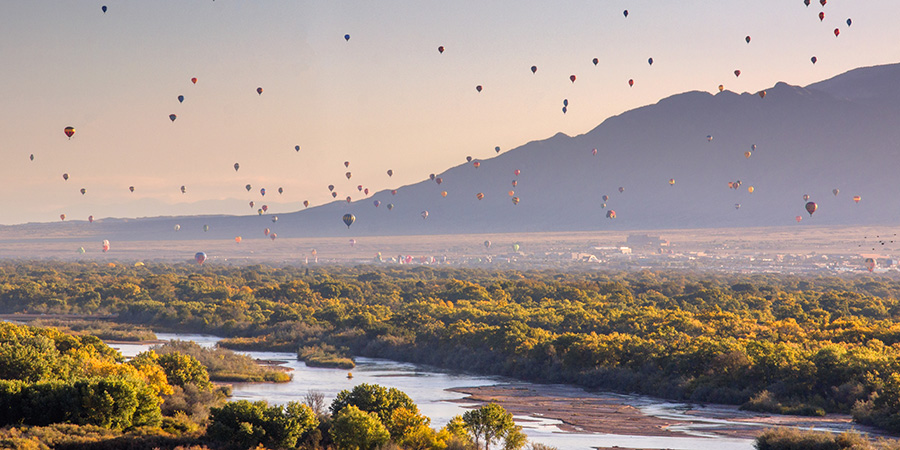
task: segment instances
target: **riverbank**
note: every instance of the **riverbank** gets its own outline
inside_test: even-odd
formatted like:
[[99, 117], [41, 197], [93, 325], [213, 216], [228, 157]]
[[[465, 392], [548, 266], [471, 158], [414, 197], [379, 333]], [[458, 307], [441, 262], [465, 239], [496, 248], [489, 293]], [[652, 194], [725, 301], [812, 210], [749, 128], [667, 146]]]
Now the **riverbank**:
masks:
[[465, 398], [455, 401], [461, 403], [481, 403], [495, 402], [518, 417], [534, 417], [559, 421], [558, 430], [565, 432], [579, 432], [652, 437], [696, 437], [754, 439], [767, 428], [780, 426], [807, 429], [827, 429], [833, 431], [857, 430], [873, 436], [885, 436], [875, 430], [853, 424], [849, 415], [831, 414], [824, 417], [809, 417], [770, 415], [738, 410], [737, 406], [719, 405], [684, 405], [680, 407], [650, 402], [647, 398], [606, 393], [592, 394], [574, 386], [558, 385], [540, 385], [514, 382], [509, 384], [486, 386], [452, 388], [451, 391], [466, 394]]

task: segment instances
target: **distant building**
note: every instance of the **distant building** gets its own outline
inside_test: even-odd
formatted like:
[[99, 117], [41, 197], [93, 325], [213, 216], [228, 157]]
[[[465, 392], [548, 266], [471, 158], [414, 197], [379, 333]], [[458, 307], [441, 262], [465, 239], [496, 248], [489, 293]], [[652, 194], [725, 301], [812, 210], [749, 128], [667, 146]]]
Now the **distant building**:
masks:
[[616, 247], [608, 246], [610, 247], [603, 246], [599, 246], [592, 249], [602, 254], [632, 254], [632, 248], [623, 246]]
[[638, 235], [629, 235], [626, 240], [626, 245], [633, 248], [642, 248], [649, 247], [653, 248], [660, 247], [665, 247], [669, 246], [669, 241], [661, 239], [659, 236], [642, 235]]

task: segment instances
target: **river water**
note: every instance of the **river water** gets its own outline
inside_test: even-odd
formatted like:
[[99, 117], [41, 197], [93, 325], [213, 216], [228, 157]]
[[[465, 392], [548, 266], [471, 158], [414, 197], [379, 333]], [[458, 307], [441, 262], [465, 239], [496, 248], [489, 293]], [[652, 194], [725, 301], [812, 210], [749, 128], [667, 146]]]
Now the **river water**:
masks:
[[[264, 400], [276, 404], [302, 400], [309, 390], [323, 392], [327, 404], [342, 390], [351, 388], [360, 383], [368, 383], [397, 388], [411, 397], [423, 414], [431, 418], [433, 427], [441, 428], [454, 416], [465, 413], [467, 404], [457, 402], [466, 395], [447, 390], [453, 388], [506, 384], [510, 381], [497, 377], [487, 377], [456, 373], [413, 364], [379, 359], [356, 358], [357, 367], [352, 371], [354, 378], [348, 379], [346, 370], [308, 367], [296, 359], [295, 353], [261, 352], [245, 352], [253, 358], [284, 361], [284, 366], [292, 369], [293, 380], [288, 383], [235, 383], [233, 389], [233, 400]], [[558, 431], [558, 420], [535, 417], [516, 417], [517, 423], [522, 426], [531, 441], [538, 442], [564, 450], [588, 450], [598, 447], [711, 450], [748, 450], [753, 448], [753, 440], [726, 438], [709, 433], [711, 427], [728, 422], [719, 419], [688, 416], [683, 413], [686, 405], [645, 397], [634, 397], [636, 405], [649, 415], [702, 422], [698, 427], [679, 430], [693, 435], [688, 437], [633, 436], [590, 433], [571, 433]], [[203, 346], [213, 347], [220, 338], [202, 335], [157, 333], [158, 338], [164, 340], [192, 340]], [[148, 345], [111, 344], [129, 358], [147, 349]], [[584, 396], [594, 395], [585, 391]]]

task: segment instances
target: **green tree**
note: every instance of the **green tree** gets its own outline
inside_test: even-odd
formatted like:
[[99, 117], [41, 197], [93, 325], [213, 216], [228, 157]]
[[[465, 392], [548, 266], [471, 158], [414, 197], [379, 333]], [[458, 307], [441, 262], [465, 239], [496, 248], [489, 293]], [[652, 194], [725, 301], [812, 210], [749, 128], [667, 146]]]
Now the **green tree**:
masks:
[[349, 405], [340, 409], [339, 413], [334, 417], [330, 432], [333, 440], [339, 449], [346, 450], [372, 450], [390, 441], [390, 434], [376, 413], [364, 411], [353, 405]]
[[477, 409], [468, 411], [462, 415], [462, 419], [466, 430], [474, 442], [477, 449], [490, 450], [491, 445], [502, 440], [504, 444], [504, 450], [518, 450], [524, 446], [525, 439], [520, 427], [515, 425], [512, 415], [500, 406], [494, 403], [490, 403]]
[[183, 387], [187, 384], [193, 384], [202, 389], [208, 389], [212, 387], [207, 370], [197, 359], [192, 356], [178, 352], [174, 352], [158, 357], [158, 363], [163, 369], [170, 385]]
[[264, 401], [251, 402], [243, 400], [229, 403], [220, 408], [211, 408], [207, 436], [224, 443], [227, 447], [245, 449], [262, 445], [268, 448], [294, 448], [302, 435], [318, 426], [318, 420], [308, 406], [291, 401], [284, 409], [280, 406], [270, 406]]
[[[337, 416], [341, 410], [350, 405], [355, 406], [362, 411], [375, 413], [381, 422], [389, 429], [393, 429], [392, 422], [392, 414], [399, 408], [404, 408], [418, 415], [418, 408], [409, 396], [396, 388], [386, 388], [379, 385], [364, 383], [356, 386], [351, 390], [342, 390], [331, 404], [331, 412], [333, 416]], [[393, 432], [391, 437], [396, 437]]]

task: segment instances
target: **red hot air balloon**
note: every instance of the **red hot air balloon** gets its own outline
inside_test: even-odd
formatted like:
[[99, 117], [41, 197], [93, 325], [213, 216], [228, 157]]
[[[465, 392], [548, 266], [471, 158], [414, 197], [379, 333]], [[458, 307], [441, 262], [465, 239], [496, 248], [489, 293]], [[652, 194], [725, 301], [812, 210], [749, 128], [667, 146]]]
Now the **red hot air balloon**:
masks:
[[825, 13], [824, 12], [820, 12], [818, 15], [820, 21], [823, 21], [825, 17]]
[[828, 0], [820, 0], [820, 4], [824, 7], [826, 5], [827, 1]]
[[840, 30], [837, 28], [835, 28], [833, 32], [836, 38], [837, 37], [838, 37], [840, 33]]
[[191, 78], [191, 82], [194, 84], [196, 84], [198, 80], [196, 77], [192, 77], [194, 78]]
[[93, 223], [94, 219], [94, 216], [92, 215], [91, 214], [88, 218], [89, 223]]
[[634, 84], [634, 80], [633, 79], [629, 79], [628, 81], [628, 85], [631, 87], [633, 87]]
[[798, 223], [802, 221], [802, 216], [798, 215], [795, 218], [796, 222], [798, 222]]
[[811, 201], [806, 203], [805, 208], [807, 212], [808, 212], [810, 216], [817, 210], [817, 204], [814, 202], [812, 202]]
[[478, 168], [480, 167], [480, 162], [476, 161], [473, 163], [473, 167], [477, 169]]

